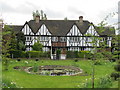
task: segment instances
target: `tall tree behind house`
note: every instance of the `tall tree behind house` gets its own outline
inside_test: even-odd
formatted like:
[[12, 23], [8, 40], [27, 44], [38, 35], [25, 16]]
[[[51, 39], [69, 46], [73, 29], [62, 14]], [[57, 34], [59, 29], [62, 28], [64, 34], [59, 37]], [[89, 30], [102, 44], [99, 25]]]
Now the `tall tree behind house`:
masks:
[[33, 13], [33, 20], [35, 20], [36, 16], [40, 16], [41, 20], [47, 20], [47, 16], [42, 9], [40, 12], [37, 10], [34, 12]]

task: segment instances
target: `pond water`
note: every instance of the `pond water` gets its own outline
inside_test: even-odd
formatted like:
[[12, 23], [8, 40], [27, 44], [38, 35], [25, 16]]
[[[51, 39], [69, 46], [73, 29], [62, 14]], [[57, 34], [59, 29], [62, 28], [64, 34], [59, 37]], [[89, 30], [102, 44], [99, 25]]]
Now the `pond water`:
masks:
[[28, 67], [25, 71], [29, 73], [42, 75], [53, 76], [65, 76], [76, 75], [82, 73], [82, 70], [80, 68], [71, 66], [63, 66], [51, 65], [48, 65], [44, 66], [39, 66], [36, 72], [34, 72], [34, 67]]

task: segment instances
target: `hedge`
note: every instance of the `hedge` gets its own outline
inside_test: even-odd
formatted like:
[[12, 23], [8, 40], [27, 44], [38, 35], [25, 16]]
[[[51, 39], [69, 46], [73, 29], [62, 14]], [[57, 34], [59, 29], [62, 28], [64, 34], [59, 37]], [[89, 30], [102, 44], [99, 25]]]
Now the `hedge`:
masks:
[[87, 58], [90, 58], [91, 54], [89, 51], [67, 51], [67, 58], [85, 58], [83, 57]]
[[50, 57], [50, 52], [37, 51], [28, 51], [27, 53], [26, 51], [26, 56], [29, 57], [30, 56], [32, 58], [37, 58], [46, 57]]
[[50, 52], [36, 51], [26, 51], [14, 50], [16, 51], [12, 51], [10, 52], [11, 56], [11, 59], [13, 54], [13, 58], [30, 58], [28, 57], [35, 58], [46, 57], [50, 57]]
[[11, 57], [10, 55], [11, 59], [13, 54], [13, 58], [22, 58], [26, 57], [26, 52], [25, 51], [17, 50], [13, 50], [15, 51], [11, 51], [10, 53]]

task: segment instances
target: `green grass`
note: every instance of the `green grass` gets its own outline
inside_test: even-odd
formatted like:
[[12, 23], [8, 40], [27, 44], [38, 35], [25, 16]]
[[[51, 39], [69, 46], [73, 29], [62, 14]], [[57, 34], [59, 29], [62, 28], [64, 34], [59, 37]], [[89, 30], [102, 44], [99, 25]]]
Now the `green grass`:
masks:
[[[19, 61], [21, 62], [16, 62], [16, 60], [11, 60], [9, 65], [9, 69], [10, 70], [6, 71], [3, 70], [2, 76], [3, 74], [3, 80], [7, 80], [12, 82], [16, 82], [16, 84], [18, 87], [29, 88], [79, 88], [83, 88], [85, 83], [87, 82], [91, 82], [91, 78], [92, 76], [90, 74], [92, 74], [92, 61], [83, 60], [76, 62], [73, 61], [75, 60], [41, 60], [37, 62], [37, 64], [38, 66], [45, 65], [76, 65], [80, 67], [83, 71], [88, 73], [89, 74], [88, 76], [44, 76], [29, 74], [23, 71], [14, 70], [13, 67], [16, 66], [33, 66], [36, 61], [32, 60], [27, 60], [28, 62], [28, 64], [25, 63], [25, 60]], [[108, 61], [104, 61], [103, 60], [102, 65], [96, 65], [95, 68], [95, 87], [97, 87], [97, 82], [98, 82], [100, 77], [105, 77], [105, 75], [110, 75], [114, 70], [114, 68], [113, 68], [116, 63], [114, 62], [112, 63]], [[119, 82], [117, 81], [113, 81], [113, 85], [110, 87], [116, 88], [119, 86], [115, 85]]]

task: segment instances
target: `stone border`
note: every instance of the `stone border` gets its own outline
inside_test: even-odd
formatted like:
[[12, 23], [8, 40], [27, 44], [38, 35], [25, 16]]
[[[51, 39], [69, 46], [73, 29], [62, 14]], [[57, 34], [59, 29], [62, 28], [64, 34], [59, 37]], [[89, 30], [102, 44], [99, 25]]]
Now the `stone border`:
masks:
[[[70, 75], [60, 75], [63, 76], [73, 76], [78, 75], [84, 72], [83, 71], [83, 70], [77, 67], [73, 66], [69, 66], [55, 65], [46, 65], [42, 66], [39, 66], [39, 70], [52, 70], [57, 69], [55, 70], [59, 69], [57, 70], [63, 70], [67, 69], [68, 70], [72, 70], [77, 71], [77, 73]], [[15, 66], [17, 67], [12, 67], [17, 70], [21, 69], [28, 73], [33, 74], [38, 74], [36, 73], [30, 72], [30, 69], [34, 67], [28, 66], [30, 67], [25, 67]]]

